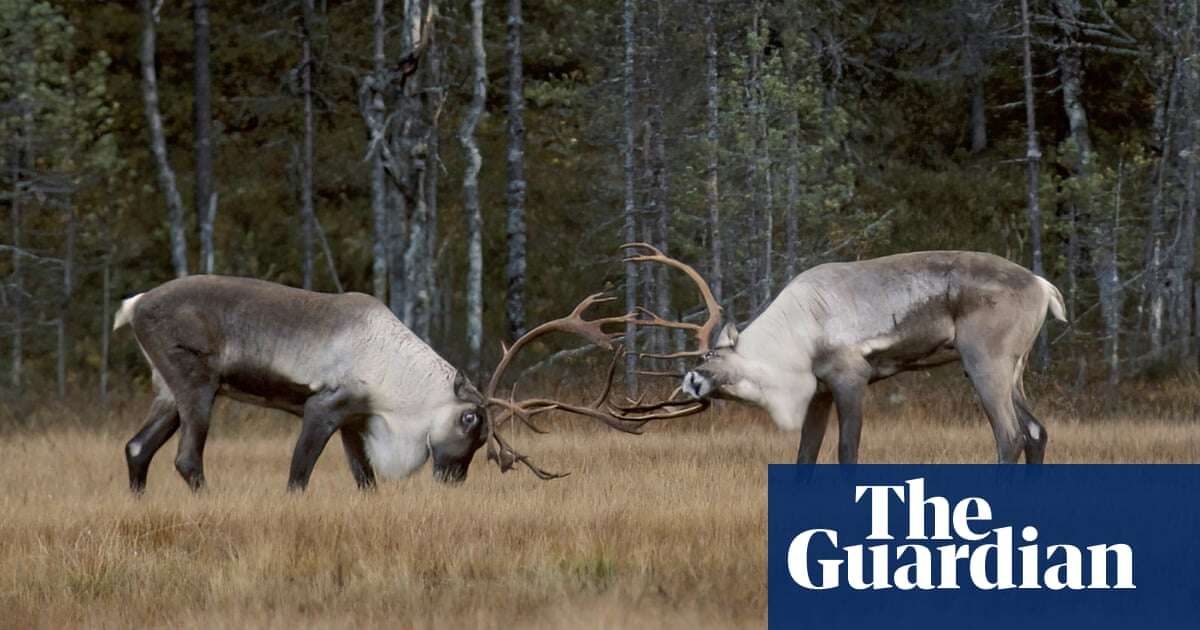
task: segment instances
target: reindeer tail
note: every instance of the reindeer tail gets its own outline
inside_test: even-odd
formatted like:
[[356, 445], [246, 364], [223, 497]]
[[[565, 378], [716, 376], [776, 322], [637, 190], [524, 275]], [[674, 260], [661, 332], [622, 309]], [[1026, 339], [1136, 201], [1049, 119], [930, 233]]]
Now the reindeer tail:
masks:
[[133, 316], [134, 308], [136, 304], [144, 294], [138, 294], [124, 300], [114, 316], [113, 331], [115, 331], [130, 323]]

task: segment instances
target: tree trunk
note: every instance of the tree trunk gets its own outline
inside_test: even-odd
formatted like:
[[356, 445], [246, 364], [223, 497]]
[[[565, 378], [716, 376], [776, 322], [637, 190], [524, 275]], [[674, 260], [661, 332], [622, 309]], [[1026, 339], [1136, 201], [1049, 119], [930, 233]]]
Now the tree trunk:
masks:
[[142, 88], [146, 119], [150, 133], [150, 147], [156, 163], [159, 183], [166, 200], [168, 215], [172, 262], [177, 278], [188, 275], [187, 250], [183, 203], [176, 182], [175, 174], [169, 162], [161, 114], [160, 115], [155, 65], [155, 44], [157, 17], [150, 0], [139, 0], [143, 21], [143, 27], [139, 58], [142, 77]]
[[799, 122], [798, 113], [793, 112], [791, 118], [788, 139], [789, 144], [788, 149], [786, 219], [785, 273], [784, 284], [788, 282], [797, 275], [799, 230], [799, 179], [797, 162], [799, 158]]
[[[656, 212], [655, 216], [654, 243], [656, 248], [669, 255], [670, 229], [670, 219], [671, 215], [669, 202], [670, 188], [667, 171], [665, 131], [661, 93], [655, 96], [656, 102], [652, 114], [656, 120], [654, 127], [653, 160], [655, 176], [653, 193]], [[654, 278], [655, 286], [655, 308], [658, 313], [671, 313], [671, 284], [668, 277], [668, 268], [663, 265], [656, 265]], [[669, 352], [669, 330], [657, 328], [659, 352], [664, 353]]]
[[[1192, 287], [1193, 295], [1192, 312], [1193, 316], [1192, 329], [1194, 336], [1200, 337], [1200, 280], [1193, 280]], [[1193, 348], [1192, 355], [1189, 361], [1189, 366], [1193, 369], [1200, 369], [1200, 340], [1199, 338]]]
[[391, 311], [407, 325], [406, 312], [407, 290], [404, 257], [408, 240], [408, 210], [404, 193], [390, 177], [386, 187], [387, 211], [388, 305]]
[[[638, 0], [623, 0], [623, 24], [624, 54], [622, 67], [623, 83], [623, 123], [624, 139], [622, 144], [624, 181], [623, 239], [626, 243], [637, 241], [637, 216], [635, 198], [635, 122], [634, 118], [635, 92], [635, 69], [634, 65], [635, 35], [634, 27]], [[637, 387], [636, 361], [637, 357], [636, 325], [631, 322], [626, 324], [625, 343], [627, 350], [625, 372], [625, 382], [630, 395], [636, 395]], [[637, 307], [638, 270], [634, 263], [626, 261], [624, 270], [626, 311], [631, 312]]]
[[12, 342], [10, 360], [10, 385], [17, 397], [21, 393], [23, 381], [22, 369], [25, 316], [24, 283], [22, 264], [22, 231], [23, 189], [22, 182], [23, 170], [26, 154], [24, 147], [28, 145], [28, 140], [23, 136], [12, 164], [12, 173], [13, 191], [10, 203], [10, 217], [12, 252], [11, 275], [13, 315], [12, 324]]
[[[441, 86], [433, 86], [429, 89], [417, 92], [408, 104], [414, 120], [420, 118], [420, 124], [404, 123], [410, 131], [409, 147], [414, 143], [425, 147], [425, 151], [408, 149], [405, 154], [410, 156], [408, 188], [404, 193], [412, 212], [408, 233], [408, 245], [405, 252], [404, 265], [407, 289], [404, 314], [404, 320], [414, 332], [424, 339], [429, 340], [429, 311], [433, 308], [431, 293], [432, 242], [429, 237], [431, 218], [429, 207], [430, 193], [425, 189], [431, 180], [436, 187], [436, 152], [430, 161], [429, 146], [436, 146], [437, 131], [434, 119], [437, 115], [437, 93]], [[420, 2], [414, 2], [409, 5], [409, 19], [419, 27], [411, 30], [409, 49], [415, 54], [420, 40], [431, 42], [435, 37], [432, 21], [421, 26]], [[425, 124], [423, 117], [426, 112], [431, 112], [430, 124]], [[430, 11], [434, 10], [431, 2]]]
[[[745, 229], [745, 242], [751, 243], [751, 251], [760, 252], [765, 248], [759, 242], [764, 204], [760, 195], [763, 189], [759, 184], [761, 175], [760, 151], [765, 151], [759, 144], [760, 137], [759, 130], [761, 109], [761, 88], [762, 44], [759, 38], [763, 7], [761, 0], [756, 0], [747, 40], [749, 48], [749, 72], [746, 79], [746, 110], [748, 114], [748, 145], [746, 153], [747, 164], [745, 190], [750, 207], [750, 217]], [[759, 312], [761, 304], [762, 257], [752, 254], [749, 258], [749, 267], [746, 285], [749, 295], [749, 310], [747, 317], [751, 319]]]
[[986, 103], [982, 70], [971, 77], [970, 95], [971, 147], [971, 153], [978, 153], [983, 151], [987, 148]]
[[411, 219], [408, 232], [408, 243], [404, 256], [404, 265], [407, 291], [405, 303], [404, 320], [413, 330], [417, 328], [416, 322], [423, 316], [428, 307], [428, 294], [424, 287], [425, 271], [428, 265], [428, 258], [426, 254], [428, 217], [424, 187], [426, 180], [424, 176], [425, 168], [421, 167], [414, 178], [416, 189], [413, 201]]
[[[647, 56], [641, 66], [644, 73], [642, 89], [650, 102], [643, 127], [642, 144], [642, 181], [640, 186], [642, 193], [640, 220], [641, 241], [657, 246], [656, 230], [658, 211], [658, 196], [655, 190], [657, 176], [654, 159], [655, 116], [653, 103], [654, 97], [653, 82], [649, 74], [650, 67], [655, 63], [653, 59]], [[660, 269], [646, 268], [639, 276], [641, 284], [641, 304], [659, 313], [657, 303], [658, 273], [662, 270], [660, 265]], [[664, 353], [664, 329], [648, 328], [643, 332], [644, 346], [650, 353]], [[656, 369], [662, 369], [657, 360], [652, 360], [649, 365]]]
[[387, 141], [382, 130], [386, 114], [384, 94], [388, 70], [384, 44], [386, 32], [385, 0], [375, 0], [373, 18], [373, 72], [368, 81], [369, 100], [366, 104], [367, 123], [371, 137], [371, 201], [373, 232], [372, 265], [373, 292], [376, 298], [386, 304], [388, 300], [388, 257], [387, 184], [382, 144]]
[[209, 63], [210, 53], [209, 33], [210, 29], [208, 0], [193, 0], [194, 52], [194, 133], [195, 155], [195, 206], [200, 226], [200, 265], [202, 273], [214, 273], [214, 259], [213, 226], [216, 212], [213, 187], [213, 150], [211, 134], [211, 80]]
[[436, 33], [431, 29], [429, 44], [431, 92], [435, 100], [430, 109], [431, 113], [428, 146], [428, 165], [425, 171], [426, 182], [425, 186], [428, 221], [426, 252], [427, 260], [423, 285], [428, 295], [428, 307], [422, 320], [418, 321], [418, 330], [424, 340], [432, 340], [435, 323], [439, 321], [438, 314], [442, 307], [437, 271], [439, 262], [438, 239], [438, 184], [440, 168], [440, 114], [445, 101], [445, 88], [442, 70], [442, 50]]
[[705, 9], [707, 116], [706, 139], [707, 143], [706, 196], [708, 208], [708, 224], [710, 255], [710, 281], [714, 296], [719, 303], [723, 303], [723, 283], [722, 246], [718, 181], [719, 165], [719, 87], [717, 65], [716, 0], [706, 0]]
[[[1180, 341], [1175, 347], [1175, 359], [1190, 364], [1196, 342], [1191, 332], [1192, 310], [1192, 285], [1195, 272], [1197, 216], [1197, 153], [1200, 149], [1200, 72], [1194, 62], [1186, 65], [1180, 76], [1183, 86], [1181, 90], [1181, 110], [1184, 127], [1182, 142], [1186, 143], [1189, 157], [1182, 169], [1183, 189], [1183, 201], [1179, 211], [1177, 240], [1173, 245], [1171, 290], [1172, 314], [1172, 335]], [[1185, 32], [1184, 53], [1187, 58], [1194, 58], [1197, 40], [1198, 7], [1193, 5]]]
[[1168, 255], [1164, 239], [1166, 230], [1165, 199], [1169, 167], [1173, 146], [1174, 123], [1177, 109], [1179, 78], [1182, 64], [1177, 52], [1173, 52], [1168, 72], [1163, 74], [1163, 82], [1158, 89], [1158, 103], [1156, 107], [1156, 121], [1161, 120], [1161, 153], [1159, 157], [1155, 187], [1151, 201], [1145, 265], [1147, 270], [1143, 284], [1149, 304], [1149, 314], [1148, 333], [1151, 356], [1156, 358], [1161, 355], [1163, 348], [1163, 325], [1165, 305], [1165, 281], [1163, 271]]
[[99, 394], [102, 407], [107, 407], [111, 329], [110, 316], [112, 311], [111, 306], [112, 285], [111, 276], [111, 262], [112, 246], [111, 242], [106, 242], [106, 250], [101, 260], [102, 286], [102, 295], [100, 325], [101, 342], [100, 347], [99, 376]]
[[[1029, 238], [1031, 250], [1031, 266], [1034, 273], [1039, 276], [1044, 276], [1042, 245], [1041, 211], [1039, 203], [1039, 167], [1041, 155], [1037, 137], [1032, 68], [1030, 22], [1028, 7], [1028, 0], [1021, 0], [1023, 35], [1023, 75], [1027, 131], [1027, 218], [1029, 225]], [[1046, 331], [1044, 327], [1039, 334], [1036, 353], [1038, 365], [1043, 368], [1048, 365], [1049, 355]]]
[[1177, 295], [1179, 327], [1177, 333], [1182, 340], [1179, 358], [1194, 364], [1191, 360], [1198, 342], [1190, 328], [1193, 304], [1191, 293], [1191, 287], [1195, 276], [1197, 221], [1197, 155], [1200, 150], [1200, 89], [1200, 78], [1193, 67], [1190, 80], [1192, 93], [1190, 118], [1191, 136], [1191, 156], [1186, 167], [1186, 188], [1177, 266], [1179, 270], [1176, 287]]
[[760, 309], [770, 302], [773, 292], [773, 274], [774, 244], [773, 240], [774, 224], [774, 197], [773, 164], [769, 131], [769, 122], [766, 110], [765, 93], [760, 104], [760, 144], [763, 194], [762, 221], [762, 253]]
[[482, 160], [474, 135], [485, 105], [486, 91], [486, 55], [483, 43], [483, 0], [471, 0], [471, 45], [473, 65], [472, 84], [472, 98], [459, 133], [459, 139], [467, 154], [466, 166], [463, 179], [464, 207], [467, 217], [468, 229], [467, 326], [469, 354], [469, 374], [479, 377], [482, 345], [482, 219], [478, 188], [478, 179]]
[[[1082, 224], [1082, 229], [1087, 233], [1094, 274], [1096, 278], [1102, 316], [1105, 322], [1105, 339], [1104, 354], [1108, 369], [1108, 382], [1115, 385], [1120, 379], [1119, 349], [1120, 324], [1122, 301], [1117, 260], [1116, 225], [1118, 218], [1094, 217], [1091, 211], [1091, 183], [1086, 180], [1090, 176], [1094, 150], [1090, 135], [1087, 111], [1081, 99], [1083, 77], [1082, 50], [1078, 44], [1078, 14], [1080, 10], [1078, 0], [1057, 0], [1055, 7], [1061, 47], [1058, 59], [1058, 67], [1064, 110], [1078, 155], [1073, 174], [1084, 180], [1083, 213], [1077, 210], [1080, 201], [1070, 201], [1077, 207], [1071, 211], [1076, 224]], [[1116, 208], [1119, 210], [1123, 170], [1118, 173]]]
[[56, 359], [56, 392], [59, 399], [64, 399], [66, 395], [67, 367], [72, 351], [69, 332], [69, 323], [70, 307], [73, 296], [75, 280], [74, 276], [75, 272], [74, 264], [76, 244], [77, 218], [74, 206], [68, 204], [68, 211], [64, 250], [62, 261], [62, 291], [56, 323], [57, 348]]
[[301, 207], [302, 229], [302, 285], [304, 289], [312, 290], [314, 279], [314, 251], [315, 213], [313, 187], [313, 168], [315, 133], [314, 123], [312, 73], [314, 62], [312, 50], [312, 26], [313, 0], [302, 0], [301, 41], [302, 46], [301, 65], [301, 88], [303, 100], [303, 138], [301, 156]]
[[507, 244], [506, 277], [507, 283], [506, 310], [509, 341], [519, 338], [524, 334], [526, 326], [525, 288], [526, 284], [526, 234], [525, 211], [526, 182], [524, 176], [524, 153], [525, 131], [523, 116], [524, 106], [522, 44], [522, 0], [508, 0], [507, 44], [509, 65], [508, 86], [508, 145], [506, 157], [507, 177], [507, 209], [506, 232]]
[[[655, 6], [655, 26], [650, 44], [652, 55], [648, 62], [647, 73], [651, 80], [647, 88], [649, 92], [652, 141], [651, 165], [653, 176], [651, 181], [654, 212], [652, 216], [654, 244], [663, 253], [669, 254], [670, 230], [670, 186], [667, 169], [666, 142], [666, 121], [664, 115], [664, 103], [663, 86], [666, 82], [661, 73], [664, 65], [661, 58], [664, 48], [663, 39], [668, 27], [665, 23], [665, 9], [660, 1]], [[654, 307], [656, 312], [666, 314], [671, 312], [671, 284], [669, 280], [667, 266], [655, 265], [653, 274], [654, 290]], [[655, 329], [657, 352], [665, 354], [669, 352], [670, 337], [668, 329]]]

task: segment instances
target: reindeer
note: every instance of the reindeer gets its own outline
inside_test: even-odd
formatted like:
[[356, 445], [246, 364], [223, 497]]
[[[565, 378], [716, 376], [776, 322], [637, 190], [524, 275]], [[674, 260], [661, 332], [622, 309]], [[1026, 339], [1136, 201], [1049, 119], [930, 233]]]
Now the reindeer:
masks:
[[[832, 406], [837, 406], [839, 431], [838, 462], [856, 463], [861, 430], [862, 402], [868, 384], [904, 372], [960, 362], [978, 394], [993, 431], [998, 462], [1015, 463], [1023, 450], [1026, 463], [1042, 463], [1048, 434], [1030, 410], [1021, 376], [1048, 309], [1057, 320], [1065, 321], [1062, 295], [1050, 282], [1001, 257], [985, 253], [958, 251], [935, 251], [903, 254], [857, 262], [824, 264], [801, 273], [741, 332], [732, 324], [725, 325], [711, 350], [708, 339], [719, 320], [719, 308], [699, 274], [683, 263], [672, 263], [699, 283], [710, 317], [701, 325], [665, 321], [647, 311], [642, 325], [691, 328], [699, 340], [698, 349], [663, 355], [642, 355], [662, 358], [701, 357], [702, 363], [684, 375], [679, 391], [698, 401], [721, 398], [745, 401], [765, 408], [778, 428], [802, 431], [796, 463], [816, 462]], [[641, 243], [625, 245], [652, 253], [627, 260], [655, 260], [663, 255], [652, 247]]]
[[143, 427], [125, 446], [130, 488], [136, 495], [144, 491], [148, 467], [156, 452], [177, 430], [181, 432], [175, 466], [190, 488], [200, 490], [205, 484], [203, 455], [214, 400], [219, 396], [284, 411], [302, 418], [301, 432], [294, 449], [288, 481], [289, 490], [304, 491], [320, 452], [334, 433], [339, 432], [355, 483], [362, 489], [374, 488], [376, 471], [389, 478], [406, 478], [431, 458], [434, 478], [445, 483], [462, 483], [476, 451], [486, 443], [489, 457], [505, 472], [520, 462], [544, 480], [563, 476], [540, 469], [503, 439], [497, 429], [514, 417], [540, 431], [531, 421], [535, 416], [557, 410], [590, 418], [622, 431], [636, 433], [649, 421], [694, 413], [706, 404], [622, 407], [608, 401], [619, 350], [615, 353], [602, 394], [590, 407], [543, 398], [518, 401], [496, 395], [503, 373], [518, 351], [535, 338], [553, 332], [574, 333], [608, 350], [619, 335], [606, 332], [603, 327], [625, 323], [632, 315], [585, 320], [585, 311], [609, 298], [590, 295], [566, 317], [543, 323], [507, 348], [484, 393], [407, 328], [376, 298], [358, 293], [320, 294], [253, 279], [216, 276], [192, 276], [171, 281], [125, 300], [114, 317], [114, 330], [131, 324], [138, 345], [150, 365], [155, 396]]

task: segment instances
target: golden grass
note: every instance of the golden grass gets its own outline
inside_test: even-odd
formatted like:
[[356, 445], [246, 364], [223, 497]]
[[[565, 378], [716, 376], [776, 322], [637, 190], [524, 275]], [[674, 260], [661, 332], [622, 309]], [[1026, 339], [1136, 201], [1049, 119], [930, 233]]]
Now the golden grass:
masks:
[[[381, 627], [737, 627], [766, 624], [766, 463], [792, 461], [798, 437], [771, 429], [758, 412], [734, 405], [635, 437], [569, 423], [547, 436], [515, 436], [543, 465], [573, 472], [567, 479], [543, 483], [521, 472], [502, 476], [479, 456], [465, 486], [441, 487], [425, 471], [406, 481], [385, 483], [372, 495], [355, 491], [336, 437], [328, 446], [306, 495], [288, 496], [284, 489], [295, 422], [266, 419], [257, 411], [222, 414], [214, 426], [206, 458], [210, 489], [193, 497], [172, 469], [173, 441], [154, 462], [146, 495], [136, 500], [126, 492], [122, 446], [137, 422], [141, 405], [132, 404], [100, 428], [70, 423], [0, 435], [0, 626], [13, 627]], [[1050, 462], [1200, 462], [1200, 424], [1194, 422], [1196, 388], [1191, 383], [1171, 389], [1149, 388], [1138, 398], [1154, 415], [1121, 410], [1100, 420], [1083, 417], [1090, 399], [1036, 405], [1050, 432]], [[988, 462], [995, 452], [990, 432], [965, 387], [876, 390], [865, 423], [861, 459], [866, 462]], [[830, 462], [837, 437], [831, 430], [821, 460]]]

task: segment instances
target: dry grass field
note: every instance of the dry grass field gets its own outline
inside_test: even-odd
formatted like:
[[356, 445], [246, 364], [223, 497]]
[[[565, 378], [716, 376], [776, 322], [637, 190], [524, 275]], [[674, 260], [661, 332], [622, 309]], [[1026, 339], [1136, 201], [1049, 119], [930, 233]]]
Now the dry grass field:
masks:
[[[206, 456], [210, 488], [192, 497], [172, 468], [174, 441], [155, 460], [146, 496], [136, 500], [127, 493], [121, 447], [136, 426], [145, 401], [133, 400], [114, 406], [108, 420], [89, 421], [87, 409], [42, 410], [24, 420], [25, 428], [0, 433], [0, 627], [296, 627], [616, 627], [693, 628], [762, 626], [766, 619], [766, 463], [791, 461], [799, 437], [775, 431], [758, 412], [731, 405], [635, 437], [564, 422], [551, 435], [514, 437], [546, 467], [573, 471], [567, 479], [544, 483], [522, 472], [501, 475], [479, 455], [465, 486], [436, 485], [426, 470], [406, 481], [385, 483], [371, 495], [355, 491], [335, 436], [319, 465], [307, 494], [293, 497], [283, 491], [297, 423], [244, 408], [219, 408]], [[1037, 387], [1035, 407], [1050, 431], [1049, 462], [1200, 462], [1200, 388], [1194, 378], [1125, 388], [1121, 405], [1104, 407], [1101, 395], [1068, 394]], [[875, 387], [864, 424], [863, 462], [988, 462], [993, 456], [992, 436], [965, 383], [912, 380]], [[827, 438], [822, 459], [830, 462], [835, 440]]]

